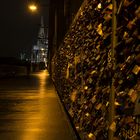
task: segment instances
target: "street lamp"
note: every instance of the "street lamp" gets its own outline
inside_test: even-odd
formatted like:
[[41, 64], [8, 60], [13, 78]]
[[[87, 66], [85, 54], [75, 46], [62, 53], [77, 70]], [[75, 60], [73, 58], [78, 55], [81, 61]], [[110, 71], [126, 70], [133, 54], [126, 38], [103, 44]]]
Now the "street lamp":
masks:
[[[48, 9], [49, 5], [47, 2], [47, 4], [41, 3], [39, 3], [35, 1], [32, 1], [28, 3], [28, 9], [33, 12], [37, 12], [39, 10], [47, 7]], [[41, 7], [41, 8], [40, 9], [40, 7]]]
[[36, 12], [38, 8], [38, 7], [35, 3], [31, 3], [28, 5], [28, 9], [33, 12]]

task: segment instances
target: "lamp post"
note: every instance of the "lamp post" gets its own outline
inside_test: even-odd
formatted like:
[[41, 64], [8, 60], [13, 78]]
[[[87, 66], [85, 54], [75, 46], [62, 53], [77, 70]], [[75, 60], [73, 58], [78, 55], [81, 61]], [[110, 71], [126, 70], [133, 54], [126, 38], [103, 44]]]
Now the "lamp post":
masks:
[[112, 41], [111, 45], [112, 43], [111, 53], [112, 69], [113, 73], [112, 75], [111, 86], [111, 90], [109, 100], [110, 105], [109, 109], [110, 107], [109, 112], [110, 110], [109, 117], [109, 135], [108, 140], [113, 140], [114, 138], [114, 133], [116, 128], [115, 117], [115, 87], [114, 85], [115, 81], [114, 76], [114, 72], [116, 68], [115, 55], [116, 52], [115, 51], [117, 40], [116, 30], [117, 26], [117, 19], [116, 15], [117, 9], [117, 4], [116, 0], [112, 0], [113, 9], [112, 10]]

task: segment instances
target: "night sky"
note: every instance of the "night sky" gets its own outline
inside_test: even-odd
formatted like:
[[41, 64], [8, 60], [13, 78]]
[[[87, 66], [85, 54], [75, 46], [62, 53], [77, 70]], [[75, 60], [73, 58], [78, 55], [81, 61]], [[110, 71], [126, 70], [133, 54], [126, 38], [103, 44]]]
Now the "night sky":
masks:
[[47, 25], [47, 9], [48, 8], [44, 7], [38, 13], [34, 13], [34, 14], [29, 11], [27, 7], [28, 1], [26, 0], [2, 0], [0, 6], [0, 28], [0, 57], [20, 57], [20, 53], [24, 53], [28, 56], [30, 55], [31, 49], [34, 44], [36, 44], [38, 31], [40, 26], [40, 18], [42, 14], [44, 17], [46, 27]]

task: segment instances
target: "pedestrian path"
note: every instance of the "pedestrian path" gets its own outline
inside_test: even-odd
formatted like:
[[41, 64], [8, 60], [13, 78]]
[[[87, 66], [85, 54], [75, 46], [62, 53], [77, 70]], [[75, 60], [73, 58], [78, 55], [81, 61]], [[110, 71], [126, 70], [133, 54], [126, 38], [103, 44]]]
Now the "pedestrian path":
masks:
[[51, 80], [47, 71], [41, 71], [41, 72], [33, 74], [29, 77], [20, 77], [0, 80], [0, 140], [77, 140], [74, 132], [69, 121], [60, 101], [53, 84]]

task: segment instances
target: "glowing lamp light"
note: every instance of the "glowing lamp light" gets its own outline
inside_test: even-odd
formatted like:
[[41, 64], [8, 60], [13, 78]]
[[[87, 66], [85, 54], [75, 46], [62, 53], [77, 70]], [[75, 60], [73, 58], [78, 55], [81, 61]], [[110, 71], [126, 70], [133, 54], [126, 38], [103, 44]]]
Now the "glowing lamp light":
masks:
[[37, 10], [37, 6], [35, 4], [31, 4], [27, 7], [33, 12], [35, 12]]

